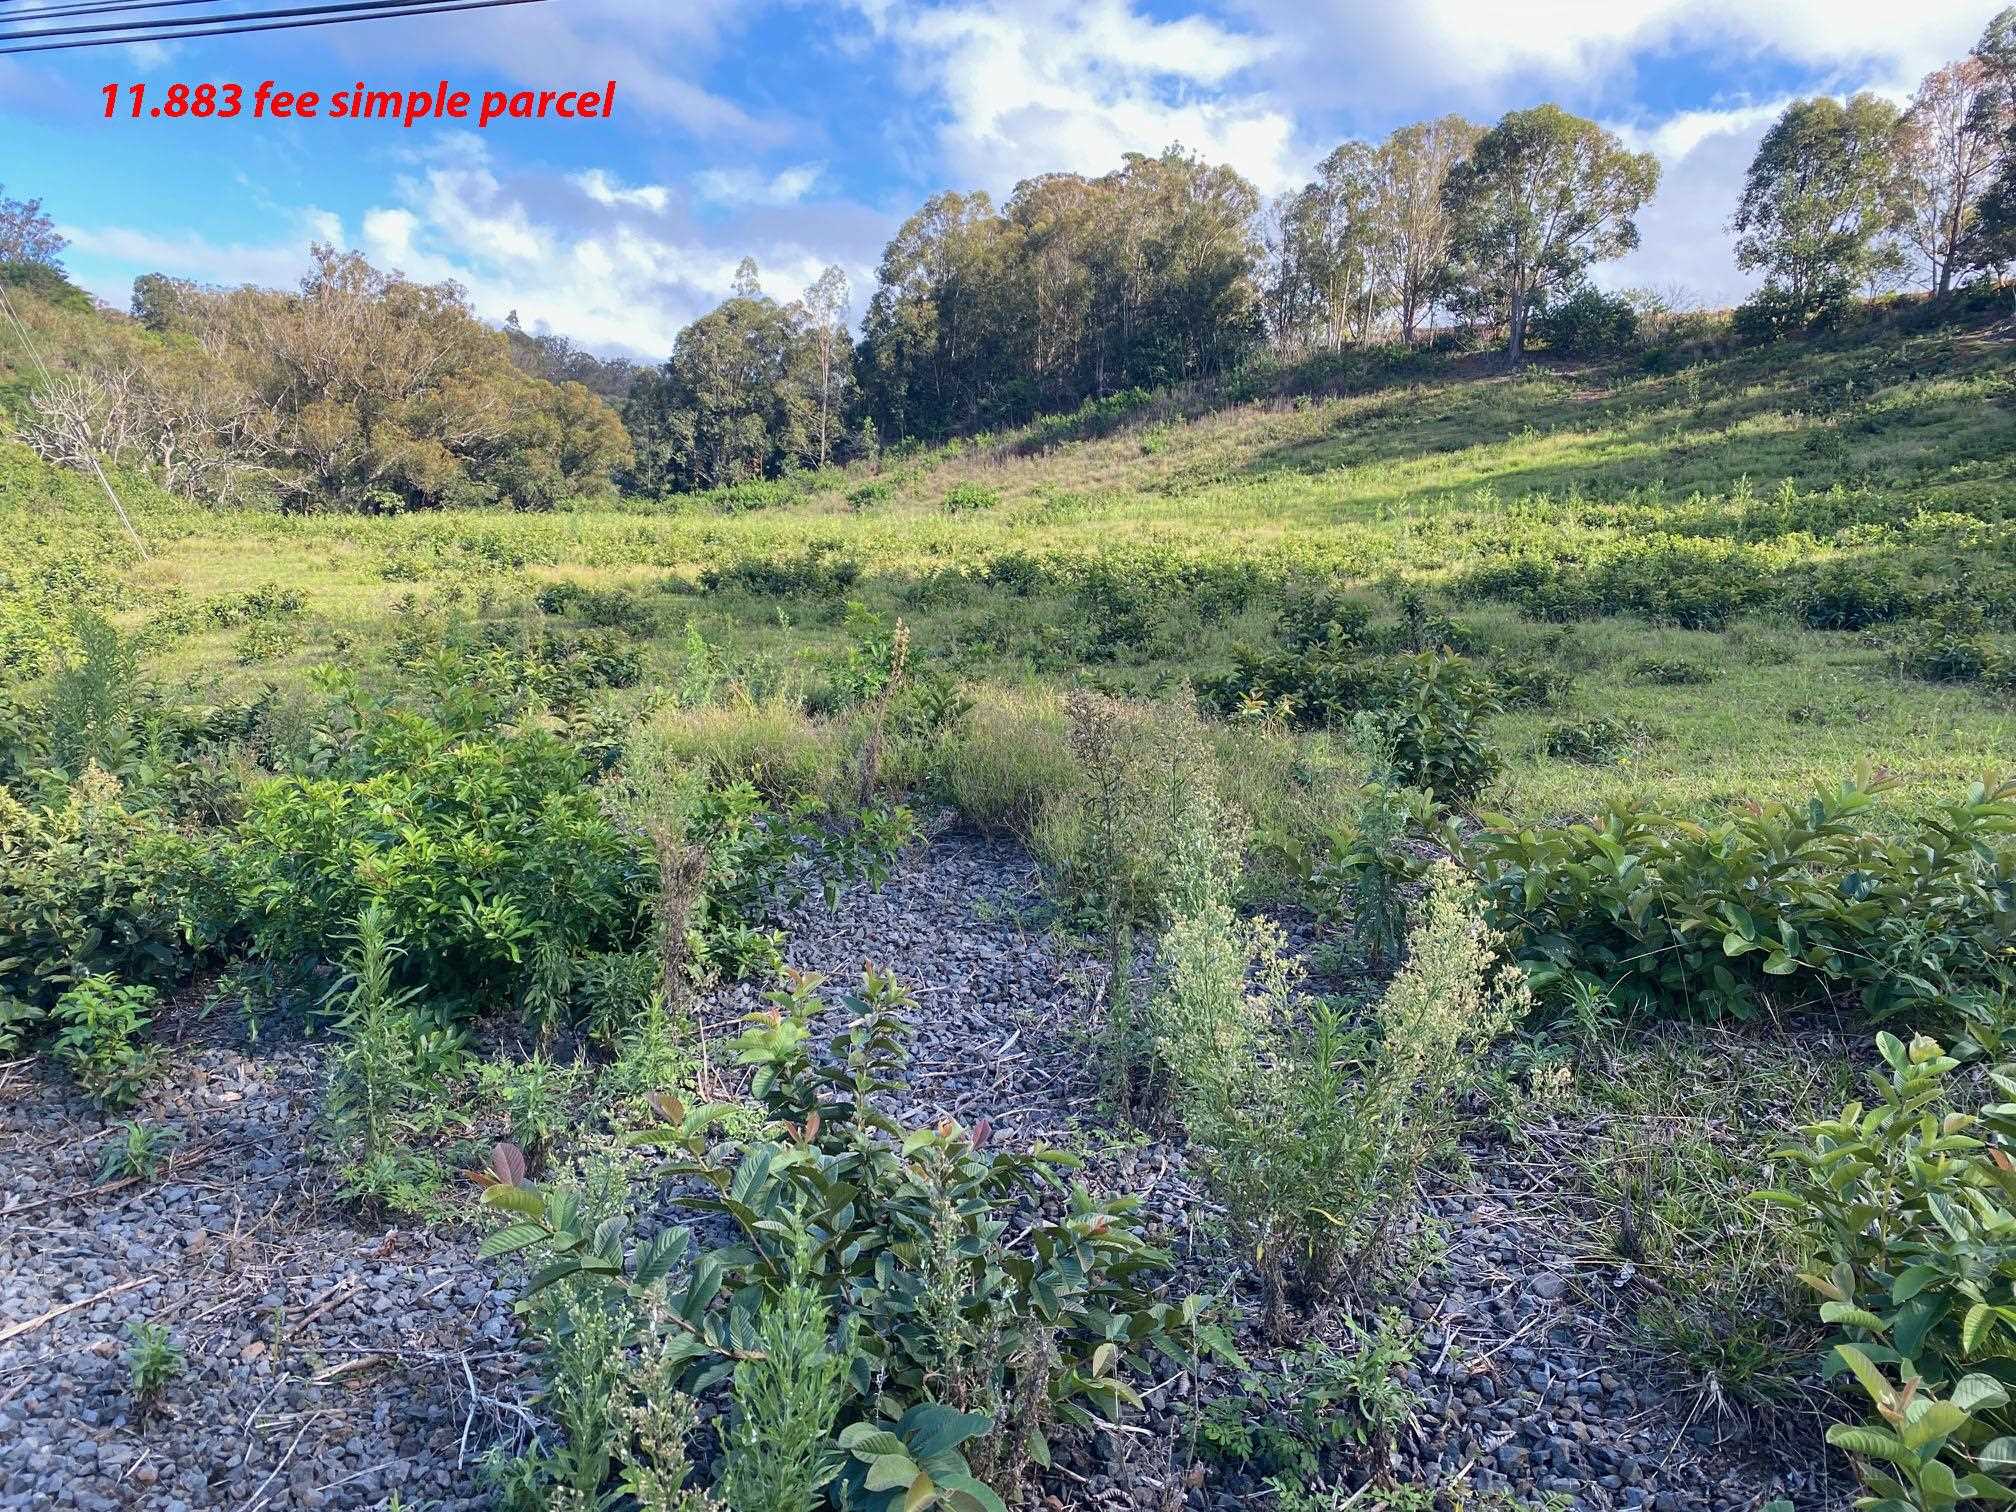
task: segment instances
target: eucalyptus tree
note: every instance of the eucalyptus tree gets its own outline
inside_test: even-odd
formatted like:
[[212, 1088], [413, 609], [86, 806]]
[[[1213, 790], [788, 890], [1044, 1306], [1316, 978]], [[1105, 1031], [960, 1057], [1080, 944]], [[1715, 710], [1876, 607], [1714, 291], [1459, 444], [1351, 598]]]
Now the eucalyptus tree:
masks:
[[1451, 251], [1473, 293], [1503, 311], [1508, 334], [1508, 355], [1515, 363], [1523, 357], [1528, 321], [1535, 302], [1550, 290], [1577, 282], [1592, 263], [1617, 257], [1639, 244], [1634, 215], [1656, 192], [1660, 168], [1652, 154], [1630, 152], [1612, 132], [1550, 104], [1508, 114], [1478, 139], [1467, 160], [1449, 169], [1442, 198], [1451, 220]]
[[1401, 338], [1411, 344], [1447, 278], [1454, 221], [1443, 191], [1451, 174], [1467, 160], [1485, 129], [1454, 114], [1396, 129], [1379, 148], [1374, 165], [1375, 266], [1399, 323]]
[[1775, 311], [1781, 323], [1811, 322], [1842, 306], [1858, 288], [1873, 289], [1902, 272], [1906, 261], [1893, 234], [1903, 221], [1899, 190], [1900, 111], [1886, 100], [1864, 91], [1843, 102], [1824, 96], [1792, 102], [1763, 137], [1748, 171], [1743, 194], [1730, 227], [1738, 233], [1737, 264], [1742, 270], [1763, 272], [1765, 282], [1751, 306]]

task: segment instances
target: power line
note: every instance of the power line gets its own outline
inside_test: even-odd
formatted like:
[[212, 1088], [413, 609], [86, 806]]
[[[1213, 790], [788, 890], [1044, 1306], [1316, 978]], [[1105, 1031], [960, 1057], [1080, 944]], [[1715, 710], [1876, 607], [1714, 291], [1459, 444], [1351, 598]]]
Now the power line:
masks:
[[[29, 39], [60, 33], [32, 31], [0, 35], [0, 41], [19, 45], [0, 46], [0, 55], [159, 41], [175, 41], [198, 37], [234, 35], [433, 14], [539, 3], [545, 0], [459, 0], [455, 3], [435, 3], [431, 0], [397, 0], [405, 9], [374, 12], [343, 6], [346, 13], [303, 20], [260, 21], [244, 25], [202, 26], [206, 21], [243, 21], [246, 17], [212, 16], [193, 18], [181, 24], [193, 29], [149, 32], [142, 35], [128, 35], [36, 43]], [[163, 21], [149, 24], [160, 25], [178, 24]], [[272, 14], [300, 14], [296, 11]]]
[[[143, 560], [150, 558], [146, 546], [105, 474], [87, 435], [79, 433], [78, 441], [118, 518]], [[42, 375], [45, 384], [54, 387], [53, 377], [8, 299], [4, 284], [0, 284], [0, 306]]]
[[215, 0], [91, 0], [87, 3], [50, 5], [19, 11], [0, 11], [0, 24], [13, 24], [25, 20], [107, 12], [132, 11], [181, 7], [196, 4], [215, 3]]
[[335, 3], [281, 9], [233, 13], [223, 12], [185, 18], [152, 18], [140, 20], [112, 21], [68, 27], [42, 28], [0, 34], [0, 41], [38, 41], [46, 38], [140, 31], [155, 28], [178, 30], [221, 22], [238, 23], [311, 16], [356, 17], [362, 19], [368, 13], [411, 9], [423, 0], [339, 0]]

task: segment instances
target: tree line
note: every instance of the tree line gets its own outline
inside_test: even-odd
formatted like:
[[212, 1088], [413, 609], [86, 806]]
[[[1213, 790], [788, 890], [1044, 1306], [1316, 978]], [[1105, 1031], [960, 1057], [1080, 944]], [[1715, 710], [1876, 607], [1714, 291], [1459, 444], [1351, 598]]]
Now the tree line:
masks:
[[[1000, 206], [983, 192], [934, 194], [888, 241], [856, 336], [846, 274], [832, 267], [796, 299], [774, 299], [745, 258], [730, 297], [683, 329], [661, 366], [603, 361], [557, 337], [482, 326], [455, 284], [420, 285], [325, 247], [300, 291], [218, 290], [153, 275], [136, 281], [133, 316], [162, 340], [149, 358], [90, 364], [37, 394], [23, 433], [47, 455], [70, 462], [87, 453], [153, 462], [173, 486], [220, 498], [254, 483], [311, 505], [543, 504], [608, 482], [650, 495], [733, 486], [875, 453], [883, 446], [1007, 426], [1128, 391], [1226, 374], [1266, 347], [1293, 356], [1380, 340], [1493, 339], [1517, 362], [1540, 321], [1549, 340], [1629, 329], [1634, 308], [1592, 284], [1591, 270], [1638, 245], [1637, 216], [1658, 190], [1659, 164], [1592, 121], [1545, 103], [1485, 126], [1450, 115], [1335, 148], [1306, 185], [1270, 203], [1238, 172], [1179, 149], [1130, 155], [1105, 176], [1054, 173], [1023, 180]], [[1901, 288], [1915, 276], [1936, 295], [2016, 262], [2016, 7], [1996, 16], [1971, 54], [1930, 74], [1905, 109], [1872, 94], [1795, 100], [1762, 138], [1730, 221], [1738, 266], [1762, 279], [1735, 317], [1738, 332], [1761, 340], [1828, 322], [1856, 297]], [[35, 202], [0, 199], [0, 263], [16, 282], [55, 265], [63, 243]]]

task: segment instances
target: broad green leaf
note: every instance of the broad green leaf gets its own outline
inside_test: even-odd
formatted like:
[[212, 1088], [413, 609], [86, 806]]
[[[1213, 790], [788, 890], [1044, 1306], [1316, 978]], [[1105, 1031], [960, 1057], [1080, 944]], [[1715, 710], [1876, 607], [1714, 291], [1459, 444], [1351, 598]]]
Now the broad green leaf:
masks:
[[517, 1223], [497, 1231], [486, 1237], [479, 1248], [478, 1258], [486, 1260], [517, 1252], [545, 1239], [548, 1233], [543, 1226], [529, 1223]]
[[883, 1491], [912, 1486], [917, 1482], [922, 1472], [914, 1460], [901, 1453], [881, 1455], [869, 1460], [865, 1483], [869, 1491]]
[[1970, 1373], [1959, 1381], [1951, 1393], [1951, 1399], [1955, 1406], [1970, 1414], [2007, 1405], [2009, 1398], [2006, 1388], [1995, 1378], [1979, 1373]]
[[1865, 1426], [1838, 1424], [1828, 1428], [1826, 1439], [1828, 1443], [1849, 1453], [1909, 1465], [1916, 1456], [1893, 1435], [1880, 1429]]

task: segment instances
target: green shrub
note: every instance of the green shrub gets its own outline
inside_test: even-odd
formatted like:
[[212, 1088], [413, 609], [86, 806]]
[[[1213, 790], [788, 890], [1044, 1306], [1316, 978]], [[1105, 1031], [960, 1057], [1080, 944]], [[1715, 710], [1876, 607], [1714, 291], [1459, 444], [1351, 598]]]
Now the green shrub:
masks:
[[1788, 602], [1795, 615], [1811, 629], [1859, 631], [1901, 618], [1912, 612], [1915, 596], [1910, 586], [1895, 571], [1884, 566], [1853, 560], [1830, 563], [1817, 568], [1788, 591]]
[[1406, 787], [1428, 790], [1444, 806], [1470, 802], [1495, 778], [1503, 764], [1484, 734], [1485, 720], [1501, 711], [1493, 685], [1459, 655], [1426, 651], [1401, 663], [1395, 681], [1373, 714], [1379, 736], [1387, 744], [1394, 780]]
[[997, 492], [978, 483], [968, 481], [957, 484], [947, 492], [942, 502], [944, 512], [956, 514], [989, 510], [998, 506], [1000, 498]]
[[122, 984], [111, 978], [84, 977], [57, 999], [50, 1016], [58, 1028], [52, 1047], [53, 1056], [69, 1070], [83, 1091], [106, 1108], [122, 1108], [136, 1101], [155, 1068], [155, 1057], [140, 1041], [149, 1024], [158, 995], [152, 987]]
[[1852, 1456], [1870, 1497], [1857, 1505], [1942, 1510], [1967, 1497], [2002, 1503], [2016, 1498], [2016, 1412], [2008, 1391], [2016, 1370], [2016, 1117], [2014, 1068], [2004, 1066], [1988, 1077], [1999, 1100], [1972, 1115], [1952, 1109], [1957, 1062], [1938, 1042], [1919, 1036], [1908, 1045], [1885, 1033], [1876, 1041], [1885, 1066], [1872, 1076], [1874, 1104], [1851, 1103], [1839, 1118], [1807, 1127], [1804, 1142], [1781, 1152], [1790, 1180], [1762, 1197], [1790, 1208], [1802, 1223], [1813, 1259], [1800, 1278], [1822, 1298], [1821, 1318], [1839, 1329], [1831, 1356], [1870, 1396], [1875, 1421], [1833, 1426], [1827, 1440]]
[[1066, 700], [1069, 745], [1080, 772], [1074, 784], [1052, 797], [1037, 827], [1036, 846], [1056, 894], [1100, 930], [1107, 965], [1105, 1068], [1108, 1092], [1123, 1106], [1137, 1097], [1133, 938], [1136, 930], [1157, 925], [1199, 891], [1217, 894], [1236, 863], [1235, 814], [1218, 800], [1212, 751], [1193, 706], [1134, 704], [1076, 690]]
[[847, 1450], [864, 1442], [857, 1432], [849, 1443], [834, 1443], [834, 1427], [846, 1400], [857, 1344], [850, 1330], [841, 1330], [837, 1343], [823, 1298], [809, 1283], [802, 1239], [789, 1284], [760, 1307], [754, 1329], [757, 1357], [737, 1361], [733, 1376], [734, 1417], [724, 1432], [721, 1489], [729, 1507], [750, 1512], [816, 1512], [822, 1489], [840, 1473]]
[[601, 813], [580, 756], [563, 741], [537, 730], [455, 729], [418, 714], [388, 710], [367, 714], [344, 776], [277, 778], [254, 787], [233, 851], [230, 873], [254, 950], [269, 960], [324, 958], [374, 901], [382, 906], [387, 934], [404, 943], [398, 978], [469, 1012], [501, 1001], [531, 1007], [542, 955], [626, 948], [643, 937], [648, 896], [647, 860], [639, 844]]
[[1853, 779], [1800, 805], [1771, 804], [1707, 826], [1628, 800], [1611, 804], [1596, 822], [1549, 829], [1523, 828], [1494, 815], [1473, 838], [1450, 833], [1450, 845], [1480, 879], [1492, 926], [1505, 933], [1537, 990], [1563, 999], [1581, 987], [1598, 990], [1626, 1011], [1681, 1017], [1754, 1016], [1768, 1000], [1788, 1007], [1858, 991], [1874, 1010], [1898, 1010], [1913, 1004], [1944, 1010], [1957, 994], [2002, 980], [2011, 967], [2004, 950], [2016, 920], [2016, 784], [1975, 783], [1965, 799], [1937, 809], [1893, 837], [1866, 827], [1872, 807], [1895, 780], [1881, 774]]
[[1613, 764], [1631, 753], [1644, 738], [1643, 728], [1633, 723], [1606, 716], [1599, 715], [1576, 721], [1559, 723], [1550, 727], [1545, 735], [1544, 748], [1548, 756], [1587, 765]]
[[1494, 961], [1498, 943], [1484, 925], [1471, 885], [1450, 866], [1436, 872], [1403, 969], [1389, 985], [1364, 1033], [1353, 1029], [1333, 1005], [1305, 1001], [1275, 925], [1238, 923], [1222, 902], [1210, 901], [1175, 922], [1161, 940], [1162, 981], [1147, 1014], [1156, 1055], [1174, 1087], [1173, 1100], [1242, 1254], [1252, 1257], [1263, 1285], [1270, 1333], [1285, 1338], [1291, 1299], [1312, 1305], [1343, 1283], [1362, 1289], [1378, 1279], [1391, 1259], [1390, 1246], [1412, 1212], [1420, 1166], [1448, 1135], [1456, 1098], [1472, 1080], [1481, 1054], [1529, 1005], [1523, 978]]
[[97, 1180], [100, 1185], [125, 1180], [147, 1180], [157, 1175], [171, 1151], [181, 1140], [180, 1132], [167, 1126], [146, 1123], [136, 1119], [115, 1126], [116, 1139], [108, 1140], [101, 1150]]
[[1713, 682], [1718, 675], [1715, 667], [1705, 661], [1683, 656], [1644, 656], [1631, 663], [1630, 673], [1635, 679], [1657, 686], [1667, 687], [1704, 685]]
[[70, 616], [70, 647], [59, 654], [43, 709], [42, 737], [50, 764], [69, 777], [79, 776], [92, 764], [112, 773], [124, 769], [134, 757], [142, 693], [138, 641], [122, 634], [102, 615], [85, 608]]
[[1903, 667], [1911, 675], [1936, 683], [1973, 684], [2016, 690], [2016, 656], [2008, 655], [1988, 637], [1980, 607], [1964, 600], [1942, 608], [1906, 642], [1900, 653]]
[[131, 1392], [142, 1414], [151, 1413], [173, 1380], [182, 1374], [186, 1364], [183, 1352], [166, 1325], [150, 1321], [133, 1321], [126, 1326], [129, 1343], [122, 1357], [127, 1368]]
[[1637, 341], [1639, 316], [1628, 298], [1584, 284], [1563, 297], [1552, 300], [1536, 315], [1535, 334], [1552, 352], [1574, 356], [1610, 356], [1628, 351]]
[[830, 542], [817, 542], [806, 545], [796, 557], [773, 555], [744, 557], [720, 568], [710, 567], [701, 572], [701, 585], [710, 592], [725, 588], [740, 589], [757, 596], [838, 598], [856, 585], [863, 571], [859, 560], [837, 555], [838, 548]]
[[323, 1115], [341, 1157], [339, 1184], [344, 1197], [407, 1211], [431, 1183], [425, 1161], [405, 1148], [405, 1136], [422, 1103], [445, 1099], [444, 1074], [460, 1067], [461, 1041], [455, 1034], [429, 1036], [419, 1019], [420, 989], [395, 985], [396, 965], [405, 951], [390, 931], [389, 909], [375, 899], [355, 921], [343, 974], [327, 997], [336, 1010]]
[[1307, 892], [1313, 911], [1326, 923], [1347, 912], [1357, 940], [1375, 966], [1400, 959], [1408, 926], [1406, 890], [1421, 868], [1402, 842], [1427, 830], [1433, 821], [1433, 795], [1401, 783], [1392, 758], [1392, 748], [1370, 716], [1361, 716], [1354, 730], [1354, 753], [1364, 770], [1363, 780], [1354, 786], [1338, 782], [1343, 812], [1322, 838], [1322, 860], [1311, 868]]
[[1438, 650], [1396, 657], [1370, 654], [1337, 619], [1324, 632], [1331, 637], [1309, 647], [1263, 654], [1235, 647], [1231, 672], [1199, 681], [1199, 694], [1205, 703], [1223, 713], [1282, 718], [1300, 727], [1337, 727], [1368, 711], [1392, 748], [1394, 768], [1405, 785], [1432, 789], [1444, 805], [1468, 802], [1493, 780], [1502, 765], [1484, 735], [1484, 721], [1502, 710], [1498, 685], [1460, 655]]
[[[1132, 1381], [1154, 1356], [1185, 1357], [1201, 1304], [1156, 1302], [1147, 1289], [1167, 1260], [1137, 1232], [1134, 1201], [1105, 1202], [1056, 1179], [1075, 1159], [1042, 1146], [1026, 1154], [990, 1148], [987, 1124], [902, 1127], [877, 1106], [904, 1090], [907, 993], [872, 972], [846, 1006], [850, 1021], [825, 1055], [812, 1053], [817, 978], [797, 977], [752, 1019], [736, 1053], [754, 1072], [752, 1091], [770, 1120], [760, 1137], [716, 1143], [709, 1130], [728, 1109], [659, 1100], [665, 1124], [629, 1139], [673, 1153], [667, 1174], [698, 1187], [687, 1205], [722, 1214], [738, 1230], [738, 1243], [697, 1255], [691, 1229], [669, 1229], [631, 1245], [622, 1215], [590, 1210], [579, 1189], [531, 1187], [516, 1148], [500, 1145], [483, 1198], [509, 1220], [482, 1245], [486, 1259], [525, 1251], [541, 1261], [519, 1309], [530, 1313], [550, 1288], [603, 1287], [621, 1314], [617, 1337], [642, 1336], [641, 1350], [662, 1360], [665, 1393], [692, 1393], [752, 1362], [759, 1319], [802, 1287], [821, 1299], [846, 1369], [835, 1444], [848, 1454], [838, 1480], [850, 1506], [930, 1505], [926, 1471], [947, 1506], [993, 1510], [1002, 1504], [986, 1483], [1014, 1487], [1030, 1457], [1048, 1462], [1047, 1430], [1055, 1424], [1082, 1426], [1140, 1403]], [[1043, 1201], [1062, 1198], [1057, 1217], [1040, 1215]], [[795, 1327], [812, 1326], [802, 1306]]]
[[1543, 710], [1555, 708], [1567, 699], [1574, 687], [1574, 674], [1557, 660], [1520, 657], [1497, 657], [1488, 664], [1488, 673], [1500, 706], [1507, 710]]
[[0, 999], [46, 1009], [66, 988], [89, 977], [114, 977], [142, 984], [165, 985], [179, 979], [189, 964], [181, 913], [192, 902], [183, 863], [197, 856], [153, 815], [127, 809], [118, 782], [101, 772], [89, 770], [56, 805], [26, 806], [0, 789]]
[[1238, 1390], [1212, 1399], [1203, 1414], [1197, 1435], [1205, 1455], [1255, 1474], [1304, 1480], [1321, 1472], [1325, 1459], [1343, 1445], [1356, 1445], [1374, 1466], [1386, 1466], [1399, 1432], [1410, 1424], [1422, 1403], [1419, 1394], [1394, 1377], [1414, 1363], [1420, 1347], [1398, 1312], [1388, 1308], [1370, 1330], [1347, 1318], [1353, 1347], [1346, 1352], [1318, 1339], [1238, 1375]]

